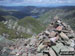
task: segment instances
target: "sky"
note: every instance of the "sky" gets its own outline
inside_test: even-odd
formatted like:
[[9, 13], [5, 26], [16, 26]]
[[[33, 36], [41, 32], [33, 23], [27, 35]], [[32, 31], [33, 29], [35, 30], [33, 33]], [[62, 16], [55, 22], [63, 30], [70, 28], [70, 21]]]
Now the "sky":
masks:
[[0, 0], [0, 5], [9, 6], [67, 6], [65, 5], [70, 6], [75, 6], [75, 0]]

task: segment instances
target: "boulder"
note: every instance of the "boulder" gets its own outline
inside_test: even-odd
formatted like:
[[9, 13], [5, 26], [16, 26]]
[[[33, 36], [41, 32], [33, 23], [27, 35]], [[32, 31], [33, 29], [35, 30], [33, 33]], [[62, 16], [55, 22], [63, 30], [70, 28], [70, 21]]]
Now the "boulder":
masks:
[[52, 48], [50, 48], [49, 51], [50, 56], [56, 56], [56, 55]]
[[55, 37], [56, 33], [57, 32], [52, 31], [49, 36], [51, 37]]
[[63, 40], [69, 40], [68, 36], [64, 33], [62, 32], [61, 31], [60, 36]]
[[74, 48], [66, 46], [62, 47], [61, 51], [74, 51]]
[[39, 52], [44, 48], [47, 46], [42, 44], [44, 43], [42, 43], [38, 46], [37, 51]]
[[59, 54], [59, 53], [62, 48], [63, 47], [65, 46], [61, 43], [56, 43], [56, 45], [51, 47], [53, 48], [52, 49], [57, 53], [55, 54]]
[[63, 27], [64, 26], [58, 26], [56, 29], [56, 30], [61, 31]]

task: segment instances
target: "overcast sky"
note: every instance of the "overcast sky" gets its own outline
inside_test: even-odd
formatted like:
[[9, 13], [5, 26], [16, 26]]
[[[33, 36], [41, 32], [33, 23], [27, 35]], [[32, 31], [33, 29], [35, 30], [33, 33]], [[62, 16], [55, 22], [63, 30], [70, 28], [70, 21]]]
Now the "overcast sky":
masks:
[[36, 5], [41, 6], [51, 6], [49, 5], [53, 6], [57, 6], [55, 5], [59, 6], [63, 5], [61, 6], [66, 5], [72, 5], [70, 6], [74, 5], [73, 6], [75, 5], [75, 0], [0, 0], [0, 5], [13, 6], [23, 6], [34, 5], [38, 6]]

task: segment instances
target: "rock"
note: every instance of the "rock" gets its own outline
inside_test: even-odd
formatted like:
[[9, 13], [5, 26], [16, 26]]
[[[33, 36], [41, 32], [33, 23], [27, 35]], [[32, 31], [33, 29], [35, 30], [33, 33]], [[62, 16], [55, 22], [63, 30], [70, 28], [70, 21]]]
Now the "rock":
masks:
[[67, 24], [63, 22], [62, 24], [66, 29], [67, 25]]
[[56, 29], [56, 30], [61, 31], [63, 27], [64, 26], [58, 26]]
[[28, 53], [28, 56], [39, 56], [31, 53]]
[[35, 45], [37, 41], [37, 39], [36, 38], [32, 38], [29, 44], [31, 45]]
[[[23, 53], [22, 56], [27, 56], [27, 53]], [[32, 54], [30, 55], [32, 56]]]
[[43, 53], [39, 53], [35, 56], [43, 56]]
[[70, 38], [75, 38], [75, 33], [71, 32], [66, 34], [68, 35], [67, 36]]
[[55, 37], [56, 33], [57, 32], [52, 31], [49, 36], [51, 37]]
[[50, 42], [51, 40], [54, 44], [59, 38], [59, 36], [55, 36], [57, 37], [50, 38]]
[[74, 51], [74, 48], [66, 46], [62, 47], [61, 51]]
[[55, 52], [51, 49], [53, 48], [50, 48], [49, 51], [50, 56], [56, 56]]
[[60, 33], [60, 37], [64, 40], [69, 40], [68, 36], [62, 32]]
[[75, 44], [74, 40], [71, 40], [70, 46], [74, 48]]
[[49, 56], [50, 56], [49, 52], [45, 51], [44, 50], [43, 54]]
[[5, 21], [4, 24], [7, 24], [8, 22], [9, 21]]
[[49, 56], [46, 54], [42, 55], [45, 56]]
[[42, 44], [44, 43], [42, 43], [38, 46], [37, 51], [39, 52], [44, 48], [47, 46]]
[[61, 30], [61, 32], [66, 33], [70, 32], [66, 30]]
[[45, 34], [49, 34], [51, 33], [47, 30], [43, 32], [45, 32]]
[[51, 47], [53, 48], [52, 49], [58, 54], [59, 54], [59, 53], [62, 48], [63, 47], [65, 46], [61, 43], [56, 43], [56, 45]]
[[54, 29], [53, 24], [49, 24], [49, 26], [45, 29], [50, 32]]

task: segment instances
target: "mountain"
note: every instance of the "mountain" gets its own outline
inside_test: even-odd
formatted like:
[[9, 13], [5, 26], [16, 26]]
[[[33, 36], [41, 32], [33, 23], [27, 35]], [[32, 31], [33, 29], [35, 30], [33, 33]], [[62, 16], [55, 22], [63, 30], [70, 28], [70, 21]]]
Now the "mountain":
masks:
[[40, 16], [42, 14], [50, 10], [52, 8], [46, 7], [41, 7], [29, 6], [24, 6], [26, 7], [22, 6], [10, 6], [12, 7], [8, 6], [0, 6], [0, 15], [4, 16], [5, 15], [11, 15], [16, 17], [20, 19], [21, 18], [25, 17], [26, 16], [31, 16], [36, 18]]
[[[75, 13], [75, 7], [73, 6], [59, 7], [50, 8], [44, 7], [45, 8], [41, 7], [32, 7], [31, 6], [27, 7], [26, 10], [25, 8], [21, 10], [19, 11], [17, 10], [13, 10], [9, 9], [11, 10], [2, 9], [1, 7], [0, 12], [0, 35], [5, 34], [9, 39], [18, 38], [23, 38], [21, 37], [26, 38], [30, 37], [34, 34], [37, 34], [43, 31], [46, 27], [52, 20], [56, 15], [62, 20], [68, 24], [72, 26], [71, 27], [75, 30], [75, 21], [74, 23], [75, 19], [75, 15], [74, 17]], [[34, 16], [38, 16], [39, 14], [39, 16], [36, 20], [36, 17], [32, 17], [32, 14]], [[25, 9], [25, 12], [24, 10]], [[23, 14], [24, 13], [26, 14]]]
[[52, 9], [44, 14], [40, 16], [41, 17], [37, 19], [39, 20], [46, 25], [48, 25], [52, 20], [55, 16], [57, 16], [62, 20], [68, 24], [72, 26], [71, 27], [75, 30], [75, 21], [74, 23], [75, 19], [75, 15], [74, 17], [75, 13], [75, 6], [65, 6], [61, 7], [56, 7]]

